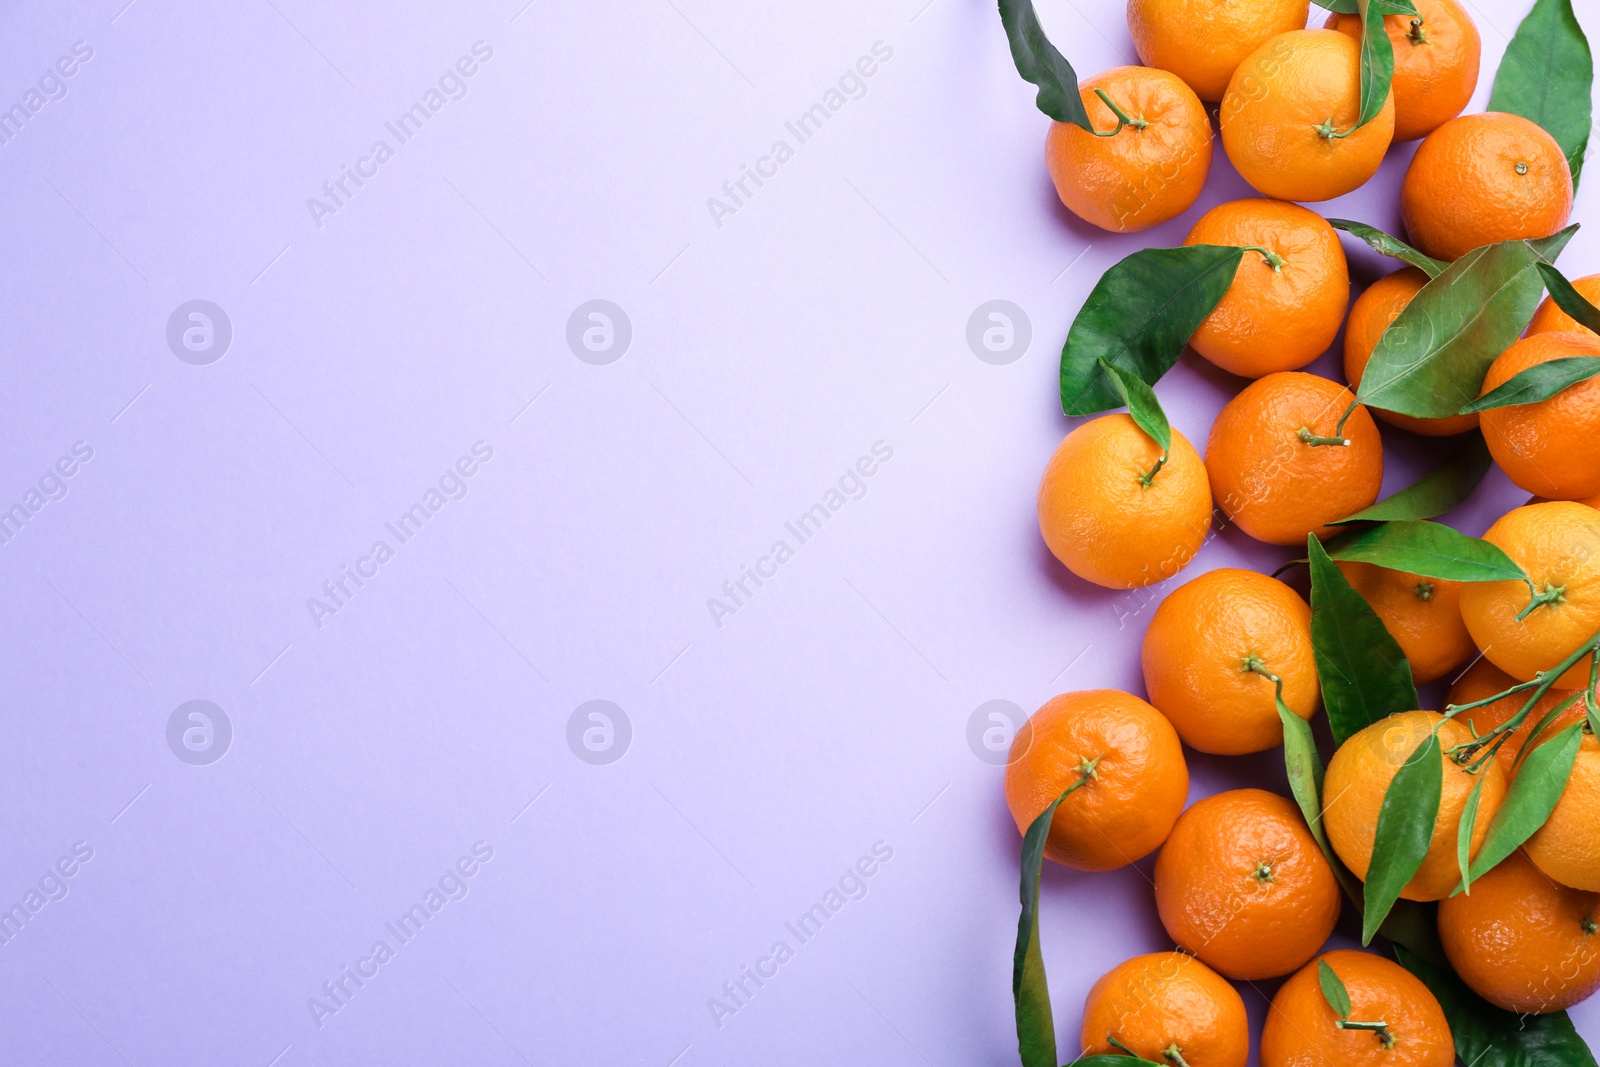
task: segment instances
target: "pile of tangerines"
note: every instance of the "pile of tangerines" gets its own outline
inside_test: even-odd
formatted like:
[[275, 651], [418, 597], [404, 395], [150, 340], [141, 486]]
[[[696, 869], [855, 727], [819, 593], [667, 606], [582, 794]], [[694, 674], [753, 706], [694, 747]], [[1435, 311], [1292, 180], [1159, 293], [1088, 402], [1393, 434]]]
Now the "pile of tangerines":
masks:
[[[1405, 307], [1436, 279], [1446, 286], [1486, 247], [1551, 239], [1568, 224], [1580, 161], [1537, 121], [1508, 111], [1461, 115], [1478, 85], [1480, 34], [1458, 0], [1332, 0], [1325, 28], [1308, 29], [1308, 0], [1129, 0], [1128, 26], [1144, 66], [1115, 68], [1078, 84], [1025, 0], [999, 2], [1015, 59], [1051, 117], [1045, 160], [1063, 204], [1086, 221], [1122, 233], [1175, 219], [1197, 201], [1213, 159], [1212, 103], [1228, 160], [1262, 197], [1222, 204], [1197, 219], [1184, 244], [1243, 250], [1220, 298], [1185, 340], [1194, 353], [1247, 382], [1219, 413], [1202, 454], [1160, 416], [1148, 360], [1157, 309], [1118, 306], [1110, 273], [1082, 313], [1123, 325], [1131, 339], [1096, 371], [1130, 412], [1097, 416], [1071, 431], [1047, 463], [1037, 501], [1040, 530], [1053, 555], [1078, 578], [1122, 590], [1173, 579], [1207, 541], [1215, 512], [1261, 543], [1304, 547], [1314, 575], [1311, 601], [1278, 577], [1243, 569], [1214, 569], [1171, 589], [1151, 618], [1141, 646], [1146, 698], [1105, 688], [1050, 699], [1015, 736], [1004, 793], [1023, 840], [1023, 898], [1014, 983], [1023, 1063], [1058, 1067], [1036, 916], [1040, 856], [1082, 871], [1112, 871], [1153, 854], [1156, 909], [1178, 951], [1136, 956], [1105, 973], [1087, 996], [1080, 1038], [1083, 1064], [1245, 1067], [1251, 1042], [1237, 982], [1282, 978], [1258, 1044], [1263, 1067], [1370, 1064], [1447, 1067], [1465, 1050], [1461, 1016], [1558, 1014], [1600, 988], [1600, 709], [1594, 693], [1600, 653], [1600, 413], [1600, 275], [1557, 287], [1488, 367], [1453, 376], [1447, 414], [1419, 417], [1357, 402], [1364, 371]], [[1416, 515], [1377, 507], [1385, 456], [1377, 421], [1441, 442], [1441, 456], [1483, 451], [1533, 499], [1497, 520], [1480, 541], [1422, 522], [1466, 497], [1469, 462], [1441, 472], [1428, 493], [1450, 502]], [[1374, 231], [1362, 238], [1408, 264], [1351, 299], [1347, 259], [1334, 225], [1303, 205], [1352, 192], [1376, 173], [1392, 143], [1419, 139], [1398, 204], [1409, 244]], [[1400, 691], [1455, 675], [1443, 713], [1402, 705], [1341, 732], [1324, 775], [1308, 724], [1336, 691], [1347, 706], [1376, 678], [1399, 679]], [[1224, 792], [1190, 805], [1184, 748], [1231, 757], [1285, 746], [1293, 799], [1261, 788]], [[1400, 950], [1403, 965], [1373, 951], [1323, 951], [1348, 897]], [[1506, 1038], [1472, 1036], [1481, 1064], [1595, 1063], [1567, 1024], [1574, 1053], [1542, 1059]], [[1378, 519], [1409, 521], [1405, 552], [1365, 556], [1351, 544], [1384, 542]], [[1342, 326], [1345, 383], [1300, 370], [1332, 347]], [[1536, 16], [1579, 34], [1569, 0], [1538, 0]], [[1400, 809], [1434, 798], [1419, 840]], [[1476, 307], [1429, 329], [1479, 330]], [[1472, 550], [1435, 565], [1422, 557], [1465, 541]], [[1590, 85], [1547, 87], [1577, 97]]]

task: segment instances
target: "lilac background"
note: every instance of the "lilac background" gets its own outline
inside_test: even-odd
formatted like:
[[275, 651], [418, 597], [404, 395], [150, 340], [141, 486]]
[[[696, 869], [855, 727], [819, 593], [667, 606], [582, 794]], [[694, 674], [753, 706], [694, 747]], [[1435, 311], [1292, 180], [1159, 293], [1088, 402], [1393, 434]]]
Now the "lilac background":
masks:
[[[995, 698], [1032, 709], [1058, 691], [1099, 685], [1143, 691], [1136, 660], [1143, 622], [1164, 588], [1120, 595], [1079, 584], [1051, 562], [1033, 526], [1035, 479], [1068, 424], [1054, 405], [1055, 358], [1069, 321], [1100, 271], [1138, 246], [1178, 243], [1201, 209], [1248, 193], [1219, 150], [1205, 198], [1189, 215], [1148, 234], [1114, 238], [1071, 219], [1055, 200], [1040, 160], [1046, 123], [1014, 72], [990, 1], [765, 4], [688, 0], [313, 4], [304, 0], [9, 4], [0, 30], [7, 107], [80, 40], [94, 55], [0, 152], [6, 385], [0, 429], [0, 506], [15, 504], [80, 440], [94, 455], [0, 552], [8, 731], [0, 763], [0, 906], [19, 900], [80, 840], [94, 855], [0, 952], [0, 1061], [10, 1064], [725, 1063], [1009, 1064], [1015, 1060], [1009, 989], [1018, 843], [992, 766], [968, 748], [968, 717]], [[1092, 978], [1130, 954], [1165, 947], [1142, 865], [1110, 876], [1047, 871], [1042, 932], [1065, 1047]], [[720, 627], [706, 606], [879, 441], [893, 452], [853, 500]], [[306, 204], [334, 179], [480, 40], [494, 51], [453, 99], [319, 227]], [[1084, 73], [1135, 60], [1118, 0], [1043, 1], [1044, 21]], [[1188, 357], [1160, 388], [1174, 423], [1197, 443], [1237, 382]], [[964, 340], [972, 309], [997, 297], [1023, 306], [1035, 332], [1026, 356], [1006, 367], [979, 362]], [[569, 315], [595, 297], [615, 301], [633, 323], [632, 347], [608, 367], [579, 361], [564, 340]], [[220, 362], [194, 367], [167, 348], [167, 317], [195, 297], [225, 308], [234, 338]], [[191, 767], [166, 744], [172, 710], [197, 697], [222, 707], [235, 734], [220, 762]], [[621, 761], [592, 767], [568, 749], [568, 717], [594, 698], [621, 706], [634, 735]], [[384, 530], [480, 440], [494, 455], [407, 545]], [[407, 945], [385, 929], [480, 840], [494, 855]], [[784, 930], [879, 841], [894, 854], [807, 945]], [[808, 144], [784, 130], [878, 42], [893, 54]], [[381, 538], [396, 556], [319, 628], [306, 603]], [[782, 937], [796, 954], [720, 1028], [706, 1003]], [[1394, 229], [1404, 145], [1370, 186], [1321, 209]], [[795, 156], [719, 226], [705, 203], [782, 137]], [[383, 938], [395, 955], [319, 1027], [307, 1002]], [[1194, 760], [1194, 793], [1281, 779], [1276, 756]], [[1485, 40], [1481, 101], [1525, 2], [1471, 3]], [[1182, 576], [1242, 562], [1268, 571], [1288, 555], [1227, 532]], [[1473, 533], [1522, 496], [1495, 472], [1462, 519]], [[1431, 448], [1388, 429], [1390, 489], [1410, 479]], [[1580, 237], [1563, 260], [1572, 275], [1600, 269], [1595, 243]], [[1362, 283], [1393, 265], [1351, 253]], [[1575, 1013], [1587, 1036], [1600, 1038], [1600, 1008]], [[1587, 188], [1574, 218], [1595, 218]]]

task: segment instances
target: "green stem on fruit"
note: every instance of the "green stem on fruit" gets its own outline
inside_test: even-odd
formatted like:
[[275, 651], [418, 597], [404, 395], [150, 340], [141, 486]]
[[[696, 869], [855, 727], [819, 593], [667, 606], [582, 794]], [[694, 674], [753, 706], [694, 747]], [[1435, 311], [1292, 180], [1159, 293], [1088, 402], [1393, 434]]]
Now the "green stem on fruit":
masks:
[[1142, 486], [1147, 489], [1151, 486], [1155, 477], [1166, 463], [1168, 458], [1166, 454], [1163, 455], [1150, 470], [1144, 473], [1140, 477], [1140, 481]]
[[1553, 603], [1558, 603], [1564, 601], [1565, 587], [1557, 585], [1547, 585], [1543, 592], [1538, 591], [1530, 578], [1528, 584], [1531, 596], [1530, 602], [1516, 617], [1516, 621], [1520, 622], [1538, 608]]
[[1189, 1067], [1182, 1054], [1181, 1048], [1174, 1042], [1165, 1049], [1160, 1054], [1176, 1067]]
[[1393, 1035], [1388, 1029], [1386, 1022], [1365, 1022], [1346, 1020], [1336, 1020], [1336, 1026], [1341, 1029], [1369, 1031], [1376, 1032], [1385, 1048], [1392, 1048], [1396, 1042]]
[[1354, 125], [1350, 129], [1343, 131], [1338, 131], [1330, 114], [1323, 124], [1314, 127], [1315, 132], [1326, 140], [1341, 139], [1347, 137], [1359, 127]]
[[1245, 251], [1254, 251], [1263, 257], [1264, 263], [1276, 273], [1281, 273], [1281, 269], [1285, 262], [1282, 256], [1264, 247], [1252, 245], [1253, 246], [1243, 246]]
[[1327, 437], [1314, 434], [1308, 427], [1302, 426], [1295, 435], [1304, 443], [1311, 446], [1349, 446], [1352, 441], [1343, 437]]
[[1260, 675], [1281, 688], [1282, 682], [1279, 676], [1267, 669], [1263, 661], [1253, 652], [1244, 657], [1241, 663], [1241, 672], [1255, 673]]
[[1342, 437], [1346, 423], [1359, 405], [1359, 401], [1353, 398], [1350, 404], [1341, 416], [1335, 428], [1335, 433]]
[[1445, 707], [1444, 718], [1453, 718], [1463, 712], [1469, 711], [1495, 703], [1504, 698], [1525, 690], [1536, 687], [1540, 684], [1539, 679], [1520, 683], [1507, 690], [1479, 700], [1464, 704], [1450, 704]]
[[1142, 130], [1147, 127], [1148, 123], [1145, 119], [1131, 117], [1111, 99], [1105, 90], [1096, 88], [1095, 93], [1117, 118], [1118, 122], [1116, 128], [1110, 131], [1091, 131], [1096, 137], [1111, 137], [1121, 132], [1124, 127], [1131, 127], [1137, 130]]
[[[1556, 681], [1585, 657], [1596, 656], [1596, 650], [1600, 648], [1600, 631], [1584, 642], [1560, 663], [1546, 671], [1538, 672], [1532, 681], [1520, 683], [1488, 698], [1467, 705], [1447, 705], [1445, 717], [1450, 719], [1464, 711], [1490, 704], [1506, 697], [1533, 689], [1521, 709], [1486, 735], [1448, 749], [1447, 753], [1453, 761], [1474, 773], [1492, 759], [1508, 737], [1522, 725], [1537, 704], [1554, 686]], [[1564, 703], [1569, 706], [1579, 696], [1575, 694]], [[1591, 680], [1597, 676], [1591, 663]]]

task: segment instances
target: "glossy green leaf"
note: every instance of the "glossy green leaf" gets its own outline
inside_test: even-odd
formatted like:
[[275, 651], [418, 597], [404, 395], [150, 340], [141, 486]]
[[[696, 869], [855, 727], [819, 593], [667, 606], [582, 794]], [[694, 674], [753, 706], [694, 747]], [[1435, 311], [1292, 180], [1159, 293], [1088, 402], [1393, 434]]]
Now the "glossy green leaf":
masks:
[[1462, 891], [1470, 894], [1471, 875], [1470, 871], [1471, 845], [1476, 823], [1485, 777], [1480, 774], [1469, 795], [1458, 825], [1457, 857], [1459, 870], [1462, 878], [1461, 887]]
[[1600, 308], [1589, 302], [1555, 266], [1540, 262], [1537, 266], [1554, 303], [1569, 316], [1590, 331], [1600, 334]]
[[1160, 447], [1164, 457], [1171, 452], [1171, 431], [1169, 422], [1152, 387], [1136, 375], [1103, 358], [1098, 363], [1129, 412], [1136, 425]]
[[1319, 984], [1325, 999], [1340, 1020], [1348, 1020], [1352, 1009], [1351, 1002], [1345, 985], [1325, 959], [1318, 957], [1318, 970]]
[[1581, 693], [1574, 693], [1561, 700], [1547, 711], [1532, 727], [1525, 736], [1518, 750], [1514, 765], [1519, 767], [1528, 754], [1545, 739], [1545, 732], [1564, 714], [1581, 699]]
[[1245, 251], [1239, 247], [1197, 245], [1166, 249], [1148, 249], [1136, 252], [1116, 264], [1098, 281], [1076, 317], [1063, 349], [1060, 368], [1060, 396], [1065, 415], [1088, 415], [1119, 406], [1122, 401], [1099, 363], [1103, 358], [1153, 385], [1175, 364], [1191, 336], [1227, 292]]
[[1466, 414], [1499, 408], [1536, 403], [1550, 399], [1568, 387], [1586, 381], [1600, 373], [1600, 356], [1575, 356], [1558, 358], [1534, 365], [1518, 373], [1499, 386], [1463, 407], [1461, 413]]
[[1412, 953], [1432, 962], [1447, 965], [1447, 958], [1437, 931], [1437, 905], [1402, 899], [1396, 902], [1379, 933], [1395, 945], [1403, 946]]
[[1368, 521], [1390, 521], [1424, 519], [1447, 513], [1463, 503], [1482, 480], [1493, 461], [1481, 433], [1473, 431], [1463, 439], [1461, 446], [1445, 460], [1414, 484], [1371, 506], [1332, 524], [1337, 525]]
[[1390, 95], [1395, 65], [1393, 46], [1384, 26], [1385, 5], [1379, 0], [1358, 0], [1362, 22], [1360, 58], [1360, 108], [1356, 128], [1364, 126], [1380, 115]]
[[1543, 293], [1543, 280], [1535, 266], [1541, 259], [1554, 260], [1575, 231], [1575, 226], [1544, 240], [1502, 242], [1469, 251], [1419, 291], [1383, 333], [1362, 375], [1357, 398], [1364, 404], [1415, 417], [1443, 417], [1453, 415], [1477, 396], [1490, 363], [1517, 339], [1530, 321]]
[[1580, 173], [1592, 123], [1593, 61], [1588, 42], [1574, 12], [1571, 0], [1537, 0], [1509, 43], [1496, 76], [1487, 110], [1518, 114], [1543, 126], [1558, 142], [1566, 156], [1576, 185]]
[[[1318, 6], [1335, 13], [1356, 15], [1360, 13], [1356, 0], [1315, 0]], [[1412, 0], [1380, 0], [1380, 5], [1386, 14], [1400, 14], [1416, 16], [1418, 13]]]
[[1566, 1012], [1521, 1016], [1494, 1007], [1472, 993], [1445, 962], [1425, 960], [1414, 951], [1397, 944], [1395, 954], [1400, 963], [1426, 984], [1439, 1002], [1450, 1025], [1460, 1062], [1477, 1067], [1597, 1067], [1596, 1061]]
[[1432, 258], [1385, 232], [1366, 224], [1350, 220], [1330, 218], [1328, 222], [1333, 227], [1358, 237], [1374, 250], [1386, 256], [1399, 260], [1423, 270], [1430, 279], [1438, 276], [1447, 269], [1448, 263]]
[[1329, 555], [1336, 560], [1366, 563], [1431, 578], [1464, 582], [1526, 580], [1526, 573], [1504, 551], [1489, 542], [1468, 536], [1442, 524], [1418, 520], [1396, 520], [1342, 535], [1327, 546]]
[[1321, 798], [1324, 775], [1324, 767], [1317, 749], [1310, 724], [1287, 707], [1279, 697], [1277, 703], [1279, 716], [1284, 732], [1284, 746], [1287, 776], [1291, 792], [1311, 832], [1326, 856], [1334, 857], [1322, 823]]
[[1394, 713], [1420, 707], [1408, 661], [1370, 605], [1350, 585], [1313, 534], [1308, 537], [1308, 557], [1311, 575], [1311, 629], [1314, 653], [1325, 706], [1336, 744], [1340, 744], [1363, 728]]
[[1519, 768], [1504, 801], [1493, 817], [1485, 839], [1471, 865], [1471, 878], [1475, 880], [1494, 867], [1527, 841], [1547, 820], [1565, 789], [1580, 746], [1582, 722], [1575, 722], [1530, 752]]
[[1362, 944], [1369, 944], [1405, 885], [1414, 877], [1428, 853], [1440, 806], [1443, 778], [1442, 750], [1436, 733], [1431, 732], [1399, 768], [1386, 791], [1378, 817], [1370, 867], [1366, 876]]
[[1025, 834], [1021, 854], [1021, 909], [1014, 959], [1013, 988], [1020, 1059], [1024, 1067], [1057, 1067], [1054, 1025], [1045, 969], [1039, 944], [1038, 901], [1043, 855], [1050, 825], [1057, 808], [1080, 783], [1081, 779], [1054, 800], [1030, 825]]
[[1276, 701], [1278, 714], [1283, 727], [1286, 771], [1291, 793], [1309, 829], [1347, 896], [1359, 907], [1362, 900], [1362, 885], [1343, 864], [1331, 847], [1323, 826], [1321, 798], [1325, 771], [1310, 724], [1290, 710], [1279, 693]]
[[1040, 23], [1031, 0], [999, 0], [999, 13], [1008, 38], [1014, 63], [1023, 79], [1037, 86], [1036, 104], [1040, 111], [1056, 121], [1074, 124], [1093, 133], [1093, 126], [1082, 101], [1077, 77], [1071, 65], [1049, 40]]

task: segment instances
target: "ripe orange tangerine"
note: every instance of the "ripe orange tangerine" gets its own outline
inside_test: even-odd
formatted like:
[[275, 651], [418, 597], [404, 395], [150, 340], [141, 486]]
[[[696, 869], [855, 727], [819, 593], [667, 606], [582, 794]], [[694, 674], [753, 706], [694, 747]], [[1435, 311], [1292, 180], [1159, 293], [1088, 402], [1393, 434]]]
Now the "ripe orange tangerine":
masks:
[[[1079, 87], [1083, 104], [1097, 132], [1093, 134], [1071, 123], [1052, 122], [1046, 144], [1046, 165], [1063, 204], [1086, 221], [1112, 232], [1134, 232], [1163, 223], [1189, 209], [1203, 189], [1213, 155], [1210, 121], [1200, 100], [1176, 74], [1148, 67], [1123, 66], [1086, 79]], [[1127, 122], [1097, 94], [1104, 91]]]
[[1139, 860], [1162, 845], [1187, 798], [1189, 778], [1179, 738], [1169, 722], [1148, 703], [1121, 691], [1102, 689], [1061, 694], [1044, 704], [1014, 737], [1003, 783], [1008, 804], [1020, 833], [1069, 787], [1078, 786], [1057, 808], [1046, 840], [1045, 855], [1058, 863], [1084, 871], [1109, 871]]
[[1338, 31], [1300, 29], [1273, 37], [1240, 63], [1231, 80], [1220, 107], [1221, 136], [1226, 153], [1240, 175], [1263, 195], [1290, 201], [1324, 201], [1355, 190], [1375, 174], [1391, 142], [1395, 123], [1393, 94], [1373, 121], [1357, 127], [1360, 111], [1360, 47]]

